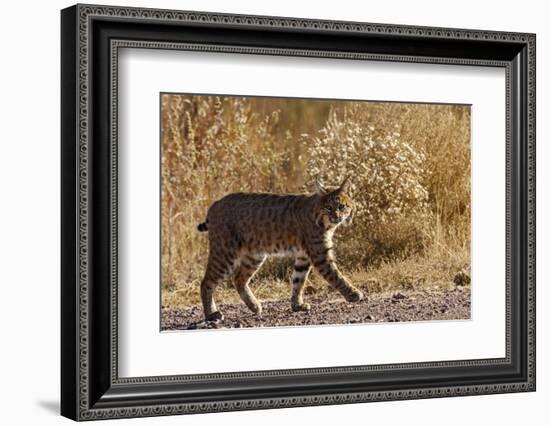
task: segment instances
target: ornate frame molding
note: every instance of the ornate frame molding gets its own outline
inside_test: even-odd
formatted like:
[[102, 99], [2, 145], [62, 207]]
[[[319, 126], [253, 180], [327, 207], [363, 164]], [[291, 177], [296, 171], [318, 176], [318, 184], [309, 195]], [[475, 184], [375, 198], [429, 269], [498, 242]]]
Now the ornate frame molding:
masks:
[[[64, 138], [63, 147], [73, 144], [75, 157], [64, 159], [64, 164], [75, 161], [73, 186], [75, 199], [68, 197], [66, 203], [74, 202], [71, 208], [75, 215], [75, 247], [64, 254], [64, 263], [72, 262], [77, 276], [64, 280], [63, 291], [73, 291], [76, 304], [74, 311], [65, 307], [63, 321], [75, 320], [76, 336], [64, 337], [64, 351], [77, 350], [73, 367], [74, 381], [61, 379], [67, 392], [74, 391], [77, 395], [73, 402], [62, 390], [62, 413], [77, 420], [191, 413], [347, 403], [527, 391], [535, 390], [535, 38], [533, 34], [330, 21], [260, 16], [254, 16], [83, 5], [78, 5], [64, 11], [66, 22], [64, 37], [75, 37], [74, 46], [67, 45], [65, 55], [73, 64], [65, 66], [68, 72], [74, 72], [74, 89], [77, 101], [62, 108], [75, 108], [76, 128], [73, 137]], [[118, 49], [127, 47], [227, 52], [243, 54], [291, 55], [363, 60], [436, 63], [504, 67], [506, 71], [507, 137], [507, 185], [506, 336], [506, 359], [495, 359], [353, 367], [330, 367], [318, 369], [284, 370], [188, 376], [169, 376], [120, 379], [117, 372], [117, 181], [117, 91]], [[525, 49], [525, 111], [526, 141], [525, 152], [526, 182], [513, 181], [512, 160], [517, 153], [512, 152], [513, 129], [510, 124], [518, 106], [511, 104], [518, 88], [514, 86], [513, 75], [519, 65], [511, 60], [502, 60], [372, 53], [269, 47], [238, 46], [180, 42], [110, 39], [109, 63], [111, 164], [110, 173], [110, 337], [111, 353], [109, 371], [109, 386], [115, 390], [126, 387], [230, 379], [315, 375], [429, 368], [467, 367], [510, 364], [512, 355], [512, 267], [511, 263], [513, 232], [512, 227], [513, 185], [524, 183], [526, 210], [525, 258], [527, 278], [525, 293], [527, 298], [525, 379], [495, 384], [443, 386], [377, 391], [323, 393], [303, 396], [284, 396], [199, 402], [169, 402], [153, 404], [119, 405], [93, 397], [95, 391], [90, 388], [91, 375], [96, 373], [90, 362], [94, 336], [90, 330], [91, 312], [90, 284], [91, 254], [91, 217], [94, 207], [91, 203], [92, 172], [90, 168], [92, 92], [91, 70], [92, 24], [95, 20], [149, 24], [214, 25], [230, 28], [276, 29], [281, 31], [366, 35], [445, 41], [499, 42]]]

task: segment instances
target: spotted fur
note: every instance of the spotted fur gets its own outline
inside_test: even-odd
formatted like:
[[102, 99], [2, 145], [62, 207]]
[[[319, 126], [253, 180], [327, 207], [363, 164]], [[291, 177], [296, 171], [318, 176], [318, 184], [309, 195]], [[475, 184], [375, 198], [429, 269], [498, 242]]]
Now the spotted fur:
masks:
[[278, 255], [294, 257], [294, 270], [292, 276], [291, 305], [292, 311], [309, 311], [310, 305], [304, 302], [303, 291], [305, 281], [313, 266], [349, 302], [361, 301], [364, 295], [349, 283], [337, 268], [334, 258], [332, 237], [339, 224], [350, 225], [356, 207], [349, 195], [349, 182], [347, 178], [337, 189], [327, 189], [317, 180], [315, 194], [283, 195], [256, 193], [232, 193], [213, 203], [209, 209], [206, 220], [197, 227], [200, 232], [208, 232], [209, 242], [209, 255], [205, 274], [200, 287], [204, 313], [207, 320], [214, 320], [223, 318], [215, 303], [213, 295], [216, 287], [231, 275], [239, 295], [252, 312], [261, 316], [261, 305], [252, 292], [249, 285], [250, 280], [268, 256]]

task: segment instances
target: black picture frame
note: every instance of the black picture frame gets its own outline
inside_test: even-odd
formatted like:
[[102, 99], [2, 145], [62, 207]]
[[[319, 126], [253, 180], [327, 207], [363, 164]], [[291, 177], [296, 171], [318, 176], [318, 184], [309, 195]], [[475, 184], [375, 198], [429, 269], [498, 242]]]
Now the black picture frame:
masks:
[[[284, 18], [85, 5], [76, 5], [61, 11], [61, 62], [62, 104], [61, 125], [62, 259], [61, 272], [61, 415], [76, 420], [147, 416], [438, 397], [528, 391], [535, 391], [535, 34]], [[197, 50], [375, 60], [503, 67], [506, 71], [506, 230], [506, 358], [401, 364], [225, 373], [204, 375], [119, 378], [117, 352], [117, 161], [116, 128], [117, 49], [126, 46], [162, 49], [192, 48]]]

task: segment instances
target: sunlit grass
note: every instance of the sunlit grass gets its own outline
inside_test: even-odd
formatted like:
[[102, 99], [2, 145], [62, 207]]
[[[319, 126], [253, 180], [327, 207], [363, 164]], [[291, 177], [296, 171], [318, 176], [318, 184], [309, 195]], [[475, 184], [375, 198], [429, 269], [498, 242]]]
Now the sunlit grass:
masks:
[[[320, 174], [328, 184], [335, 184], [345, 175], [352, 175], [354, 194], [359, 210], [352, 226], [337, 232], [335, 242], [338, 264], [355, 285], [375, 292], [403, 288], [445, 288], [452, 285], [454, 273], [470, 268], [470, 108], [465, 106], [300, 100], [265, 98], [163, 95], [161, 101], [162, 185], [162, 302], [164, 306], [181, 307], [200, 303], [198, 287], [204, 271], [208, 249], [208, 235], [196, 231], [196, 225], [204, 220], [209, 204], [230, 192], [243, 191], [287, 193], [309, 191], [315, 175]], [[264, 266], [252, 284], [259, 299], [287, 298], [290, 290], [288, 264], [279, 260]], [[315, 295], [329, 295], [328, 285], [313, 273], [308, 285]], [[229, 283], [220, 289], [217, 301], [238, 302], [238, 296]]]

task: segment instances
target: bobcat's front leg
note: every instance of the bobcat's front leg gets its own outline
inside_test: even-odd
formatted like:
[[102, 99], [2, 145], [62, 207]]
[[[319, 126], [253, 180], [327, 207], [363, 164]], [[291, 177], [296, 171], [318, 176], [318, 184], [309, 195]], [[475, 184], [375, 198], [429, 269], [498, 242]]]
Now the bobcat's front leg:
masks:
[[320, 274], [330, 285], [341, 293], [348, 302], [356, 302], [361, 301], [364, 297], [362, 292], [348, 282], [338, 269], [332, 257], [332, 248], [330, 245], [326, 245], [319, 249], [313, 249], [310, 255], [310, 257], [314, 266]]
[[303, 311], [309, 311], [311, 308], [310, 304], [304, 303], [303, 296], [303, 289], [309, 273], [311, 269], [311, 264], [305, 253], [299, 253], [295, 259], [294, 270], [292, 276], [291, 308], [294, 312]]

